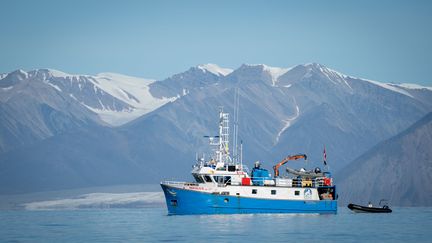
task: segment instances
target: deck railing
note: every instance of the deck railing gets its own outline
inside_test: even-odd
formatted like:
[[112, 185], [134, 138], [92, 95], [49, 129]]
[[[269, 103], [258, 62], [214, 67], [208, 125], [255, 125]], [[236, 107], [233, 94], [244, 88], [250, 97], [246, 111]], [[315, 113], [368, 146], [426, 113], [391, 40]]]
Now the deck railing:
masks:
[[192, 186], [196, 186], [200, 185], [198, 183], [190, 182], [173, 181], [163, 181], [164, 184], [171, 185], [183, 185]]
[[[275, 178], [271, 179], [267, 177], [256, 177], [252, 178], [252, 184], [256, 186], [268, 186], [291, 187], [311, 187], [311, 188], [327, 186], [332, 186], [333, 184], [331, 178], [327, 178], [323, 177], [311, 179], [301, 178]], [[198, 186], [200, 183], [192, 182], [170, 181], [165, 181], [162, 183], [169, 185], [177, 185], [194, 186]], [[232, 185], [231, 178], [226, 181], [217, 183], [217, 187], [225, 187], [228, 185]], [[280, 179], [284, 180], [284, 184], [278, 184]]]
[[253, 177], [255, 178], [251, 178], [253, 185], [268, 186], [292, 187], [315, 187], [332, 186], [332, 179], [330, 178], [321, 177], [317, 178], [310, 179], [306, 178], [271, 178], [271, 179], [267, 177]]

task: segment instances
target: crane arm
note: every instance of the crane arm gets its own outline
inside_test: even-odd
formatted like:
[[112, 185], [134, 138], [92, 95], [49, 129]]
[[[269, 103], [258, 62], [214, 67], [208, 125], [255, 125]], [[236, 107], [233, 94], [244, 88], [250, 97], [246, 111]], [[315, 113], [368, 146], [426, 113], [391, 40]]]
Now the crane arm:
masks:
[[286, 163], [291, 160], [297, 160], [302, 158], [306, 160], [307, 160], [307, 155], [305, 154], [298, 154], [296, 155], [290, 155], [285, 158], [273, 167], [274, 171], [274, 176], [277, 177], [279, 176], [279, 170], [280, 166], [284, 165]]

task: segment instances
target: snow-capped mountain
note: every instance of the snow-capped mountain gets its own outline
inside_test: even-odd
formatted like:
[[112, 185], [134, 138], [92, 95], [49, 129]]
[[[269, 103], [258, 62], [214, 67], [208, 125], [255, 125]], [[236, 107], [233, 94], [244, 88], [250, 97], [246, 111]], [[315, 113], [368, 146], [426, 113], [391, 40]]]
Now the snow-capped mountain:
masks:
[[1, 124], [3, 132], [0, 139], [1, 143], [0, 150], [5, 150], [19, 145], [31, 143], [80, 126], [78, 123], [86, 124], [90, 122], [101, 125], [107, 125], [116, 126], [121, 125], [154, 110], [168, 102], [175, 100], [175, 98], [154, 98], [149, 91], [149, 85], [155, 81], [111, 73], [102, 73], [94, 76], [86, 75], [71, 75], [56, 70], [46, 69], [28, 71], [18, 70], [3, 76], [0, 80], [0, 96], [1, 108], [3, 115]]
[[201, 89], [211, 84], [215, 84], [222, 78], [232, 72], [232, 70], [227, 68], [222, 68], [214, 64], [204, 64], [192, 67], [188, 70], [182, 73], [176, 74], [164, 80], [157, 82], [152, 83], [150, 86], [150, 90], [151, 94], [158, 98], [167, 97], [179, 97], [183, 96], [187, 94], [192, 90]]
[[264, 64], [243, 64], [242, 66], [235, 70], [235, 73], [232, 71], [223, 76], [227, 76], [228, 74], [232, 74], [229, 79], [231, 80], [235, 79], [238, 83], [243, 81], [250, 82], [256, 80], [264, 81], [269, 82], [272, 86], [276, 86], [277, 81], [278, 83], [278, 78], [290, 70], [290, 68], [284, 68], [274, 67], [268, 66]]
[[101, 73], [95, 76], [85, 75], [71, 75], [56, 70], [48, 69], [39, 69], [34, 71], [25, 72], [21, 70], [16, 71], [0, 80], [3, 90], [2, 98], [8, 99], [24, 92], [30, 82], [42, 86], [49, 86], [54, 89], [60, 94], [64, 96], [68, 96], [80, 104], [99, 115], [102, 120], [111, 125], [121, 125], [155, 109], [168, 102], [174, 100], [165, 98], [154, 98], [149, 91], [149, 85], [155, 81], [118, 74], [112, 73]]
[[[37, 100], [46, 100], [45, 93], [62, 98], [64, 104], [72, 104], [94, 120], [92, 125], [82, 125], [72, 133], [58, 133], [27, 148], [21, 148], [2, 154], [0, 164], [7, 173], [0, 185], [16, 185], [16, 191], [33, 191], [39, 188], [54, 189], [69, 187], [129, 183], [157, 182], [165, 178], [187, 178], [196, 152], [205, 151], [207, 144], [202, 136], [217, 134], [217, 113], [220, 106], [232, 114], [235, 92], [240, 95], [239, 124], [239, 135], [244, 144], [244, 162], [249, 165], [258, 159], [269, 169], [288, 154], [305, 153], [310, 157], [308, 164], [294, 163], [290, 166], [313, 167], [322, 165], [322, 149], [326, 146], [329, 165], [333, 171], [337, 171], [376, 144], [397, 134], [432, 110], [432, 93], [430, 89], [404, 85], [386, 84], [349, 76], [330, 69], [320, 64], [313, 63], [286, 68], [271, 67], [261, 64], [256, 65], [246, 64], [232, 71], [212, 65], [200, 65], [161, 81], [137, 80], [110, 74], [87, 76], [57, 74], [58, 78], [40, 78], [43, 87]], [[108, 110], [117, 113], [121, 119], [133, 109], [139, 110], [142, 104], [144, 115], [134, 117], [120, 127], [108, 127], [101, 111]], [[1, 101], [7, 100], [7, 92], [13, 91], [16, 84], [29, 79], [30, 72], [19, 72], [14, 79], [3, 78], [0, 82], [2, 89]], [[32, 170], [48, 179], [39, 181], [17, 169], [31, 165]], [[65, 106], [58, 111], [70, 111]], [[13, 109], [23, 109], [24, 104]], [[23, 97], [16, 93], [16, 99]], [[63, 166], [52, 166], [59, 163]]]
[[39, 80], [35, 80], [34, 73], [28, 73], [21, 70], [17, 70], [4, 76], [0, 81], [0, 129], [0, 151], [5, 151], [22, 146], [28, 145], [66, 131], [72, 131], [78, 129], [83, 126], [94, 125], [104, 124], [97, 115], [87, 109], [83, 109], [82, 105], [76, 102], [69, 96], [59, 91], [51, 85]]
[[[169, 120], [185, 130], [205, 131], [205, 127], [211, 127], [211, 119], [207, 120], [200, 126], [191, 127], [194, 121], [207, 119], [201, 117], [213, 117], [208, 111], [208, 106], [216, 110], [219, 105], [232, 112], [234, 90], [238, 88], [240, 93], [240, 134], [243, 140], [248, 143], [245, 147], [245, 158], [252, 160], [262, 159], [271, 166], [278, 160], [287, 154], [303, 152], [308, 154], [312, 161], [320, 161], [322, 157], [322, 149], [326, 144], [329, 156], [333, 161], [332, 166], [336, 171], [366, 150], [383, 139], [393, 136], [431, 110], [431, 106], [426, 102], [421, 102], [413, 95], [391, 86], [342, 74], [319, 64], [312, 63], [285, 69], [279, 68], [270, 68], [264, 65], [244, 65], [205, 88], [200, 89], [166, 108], [173, 111], [158, 111], [172, 114], [176, 111], [176, 118]], [[177, 107], [181, 102], [183, 107]], [[193, 107], [194, 112], [188, 112]]]
[[391, 83], [386, 85], [392, 86], [398, 89], [403, 91], [413, 98], [423, 103], [430, 105], [432, 105], [431, 93], [432, 89], [431, 87], [427, 87], [415, 84], [393, 84]]
[[197, 66], [197, 68], [202, 70], [205, 72], [210, 72], [218, 76], [225, 76], [229, 74], [234, 70], [232, 69], [219, 67], [218, 65], [209, 63], [207, 64], [202, 64]]
[[[336, 170], [343, 167], [347, 163], [381, 140], [394, 135], [411, 124], [432, 109], [428, 102], [421, 102], [416, 98], [403, 91], [387, 85], [342, 74], [318, 64], [310, 64], [295, 67], [279, 78], [278, 83], [280, 87], [286, 87], [284, 91], [287, 97], [291, 97], [298, 108], [299, 114], [295, 113], [291, 116], [283, 119], [279, 139], [273, 150], [276, 155], [280, 149], [288, 148], [298, 151], [307, 150], [312, 159], [321, 160], [322, 156], [322, 148], [326, 145], [328, 154], [333, 162], [331, 167]], [[432, 97], [429, 94], [429, 102]]]
[[[111, 125], [116, 126], [124, 124], [158, 108], [168, 102], [175, 100], [175, 98], [168, 98], [164, 97], [158, 98], [153, 97], [149, 91], [149, 85], [155, 81], [118, 74], [112, 73], [101, 73], [95, 76], [85, 76], [78, 79], [83, 81], [88, 87], [82, 86], [78, 81], [78, 87], [81, 91], [75, 92], [82, 96], [79, 98], [74, 96], [80, 103], [99, 115], [101, 119]], [[86, 94], [91, 92], [93, 91], [97, 98], [92, 94]], [[74, 89], [75, 87], [66, 86], [66, 88], [70, 88]], [[65, 76], [66, 80], [71, 76]], [[85, 91], [82, 89], [89, 89]], [[59, 82], [63, 84], [64, 82]]]

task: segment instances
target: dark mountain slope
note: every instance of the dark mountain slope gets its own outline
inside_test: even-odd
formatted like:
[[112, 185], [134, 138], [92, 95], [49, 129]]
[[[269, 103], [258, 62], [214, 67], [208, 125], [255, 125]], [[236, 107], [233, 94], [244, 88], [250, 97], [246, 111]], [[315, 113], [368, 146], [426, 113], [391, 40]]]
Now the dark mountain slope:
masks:
[[339, 193], [342, 203], [352, 202], [365, 203], [369, 200], [377, 202], [382, 198], [390, 200], [391, 204], [402, 206], [432, 206], [432, 113], [430, 113], [402, 133], [379, 144], [351, 163], [337, 174], [339, 189]]

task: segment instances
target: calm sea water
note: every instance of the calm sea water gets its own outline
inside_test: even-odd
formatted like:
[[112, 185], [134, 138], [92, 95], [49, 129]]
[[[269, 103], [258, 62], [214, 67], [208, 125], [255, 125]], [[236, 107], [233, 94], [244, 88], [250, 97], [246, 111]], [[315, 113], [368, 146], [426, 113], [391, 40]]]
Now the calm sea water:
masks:
[[292, 242], [296, 241], [307, 242], [432, 242], [432, 208], [394, 208], [394, 214], [355, 214], [344, 208], [340, 208], [337, 215], [273, 214], [253, 215], [219, 215], [197, 216], [166, 216], [166, 209], [162, 207], [136, 209], [95, 209], [56, 211], [0, 211], [0, 241], [5, 242], [143, 242], [174, 241], [197, 242], [213, 241], [220, 242]]

